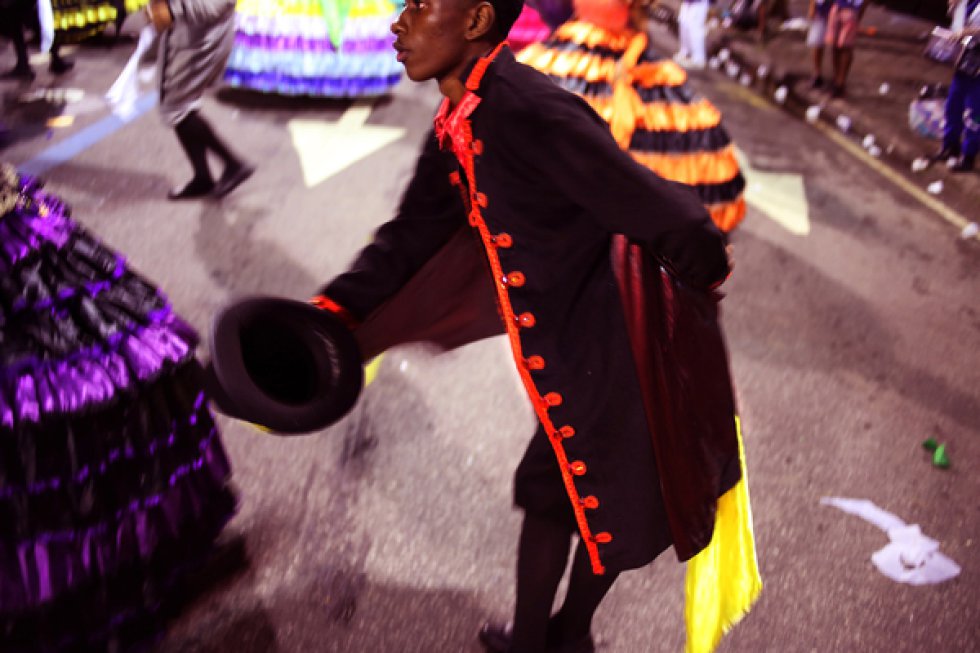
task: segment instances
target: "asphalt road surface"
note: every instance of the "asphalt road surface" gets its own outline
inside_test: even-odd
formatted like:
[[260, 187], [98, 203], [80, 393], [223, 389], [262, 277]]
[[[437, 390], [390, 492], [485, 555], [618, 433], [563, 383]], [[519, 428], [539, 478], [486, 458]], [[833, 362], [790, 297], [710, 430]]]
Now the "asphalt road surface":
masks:
[[[736, 269], [722, 306], [742, 414], [758, 551], [765, 588], [756, 608], [724, 639], [719, 652], [968, 652], [980, 650], [980, 390], [980, 248], [819, 132], [765, 105], [716, 74], [706, 73], [694, 83], [717, 104], [754, 173], [756, 202], [734, 237]], [[280, 439], [228, 419], [221, 422], [242, 504], [222, 540], [225, 549], [244, 551], [244, 562], [214, 571], [179, 613], [158, 648], [161, 653], [477, 652], [476, 631], [486, 618], [507, 619], [514, 599], [513, 571], [520, 514], [511, 507], [511, 474], [534, 427], [534, 417], [512, 370], [504, 339], [493, 339], [439, 355], [415, 345], [390, 351], [350, 417], [321, 434]], [[270, 293], [302, 298], [343, 268], [379, 224], [390, 216], [439, 97], [434, 86], [403, 82], [391, 97], [369, 104], [272, 98], [223, 90], [208, 98], [204, 113], [259, 171], [224, 202], [170, 203], [164, 197], [168, 187], [185, 181], [190, 171], [174, 137], [151, 110], [127, 123], [112, 121], [99, 98], [122, 67], [132, 43], [110, 49], [91, 45], [77, 52], [77, 70], [59, 81], [42, 72], [32, 88], [2, 85], [4, 115], [16, 138], [0, 158], [43, 172], [49, 187], [73, 205], [74, 217], [128, 256], [130, 263], [161, 286], [182, 314], [206, 334], [210, 316], [229, 299], [243, 294]], [[683, 568], [668, 551], [654, 565], [623, 575], [600, 610], [593, 627], [602, 653], [683, 650]], [[865, 498], [920, 528], [963, 568], [959, 578], [919, 588], [891, 581], [876, 570], [869, 556], [888, 542], [886, 534], [861, 519], [819, 504], [822, 496]], [[920, 443], [929, 436], [946, 443], [953, 466], [936, 470]], [[83, 94], [28, 96], [48, 85], [81, 90]], [[338, 162], [376, 148], [340, 170]], [[13, 65], [5, 50], [0, 66]]]

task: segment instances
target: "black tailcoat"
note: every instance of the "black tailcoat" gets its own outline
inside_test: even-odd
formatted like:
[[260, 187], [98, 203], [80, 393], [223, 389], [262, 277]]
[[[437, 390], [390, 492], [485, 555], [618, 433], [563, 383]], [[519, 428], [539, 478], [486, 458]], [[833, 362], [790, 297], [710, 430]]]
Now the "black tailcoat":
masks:
[[[425, 145], [395, 218], [382, 226], [351, 267], [321, 291], [360, 325], [357, 334], [366, 358], [395, 342], [430, 340], [451, 346], [503, 331], [508, 335], [517, 367], [541, 425], [518, 471], [515, 498], [524, 509], [549, 512], [560, 508], [573, 517], [598, 573], [644, 565], [672, 543], [681, 559], [687, 559], [710, 541], [715, 499], [738, 479], [738, 461], [727, 367], [722, 363], [721, 402], [709, 396], [709, 412], [720, 414], [730, 427], [676, 428], [674, 422], [696, 423], [705, 401], [676, 414], [665, 409], [663, 354], [678, 331], [690, 341], [697, 333], [671, 320], [689, 314], [671, 308], [681, 284], [663, 285], [652, 255], [698, 286], [721, 279], [727, 269], [723, 238], [692, 189], [660, 178], [625, 154], [611, 137], [606, 124], [582, 100], [554, 85], [547, 77], [521, 63], [505, 47], [474, 63], [467, 79], [468, 94], [451, 114], [446, 103]], [[656, 346], [645, 346], [656, 329], [650, 319], [666, 325]], [[683, 372], [681, 387], [701, 377]], [[716, 325], [712, 302], [706, 320]], [[619, 256], [611, 256], [614, 240], [620, 244]]]

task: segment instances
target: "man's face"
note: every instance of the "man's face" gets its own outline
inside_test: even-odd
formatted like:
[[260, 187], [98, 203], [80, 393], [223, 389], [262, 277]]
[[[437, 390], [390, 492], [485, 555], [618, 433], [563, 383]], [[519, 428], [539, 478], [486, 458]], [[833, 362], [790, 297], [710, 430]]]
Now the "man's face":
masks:
[[404, 64], [407, 76], [414, 81], [433, 79], [442, 80], [450, 76], [458, 76], [467, 62], [466, 50], [467, 42], [465, 35], [471, 12], [476, 3], [471, 0], [407, 0], [405, 8], [390, 29], [397, 37], [394, 44], [398, 60]]

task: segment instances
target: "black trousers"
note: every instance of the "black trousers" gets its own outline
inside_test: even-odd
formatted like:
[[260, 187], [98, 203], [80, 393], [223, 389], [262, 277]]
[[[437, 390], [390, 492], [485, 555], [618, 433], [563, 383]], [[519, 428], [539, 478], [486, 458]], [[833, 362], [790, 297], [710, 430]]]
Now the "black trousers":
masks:
[[26, 42], [24, 35], [24, 27], [36, 25], [35, 1], [31, 0], [0, 0], [0, 33], [11, 41], [15, 49], [18, 66], [26, 66], [28, 62], [28, 56]]

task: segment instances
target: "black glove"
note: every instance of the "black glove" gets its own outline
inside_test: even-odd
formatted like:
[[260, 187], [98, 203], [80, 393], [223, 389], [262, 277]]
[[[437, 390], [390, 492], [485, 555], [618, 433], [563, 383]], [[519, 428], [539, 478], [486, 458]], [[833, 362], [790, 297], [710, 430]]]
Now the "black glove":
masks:
[[721, 285], [728, 277], [732, 269], [732, 264], [726, 235], [717, 229], [707, 230], [699, 228], [680, 232], [672, 232], [660, 238], [656, 245], [654, 254], [668, 270], [679, 280], [693, 287], [701, 289], [714, 289]]

